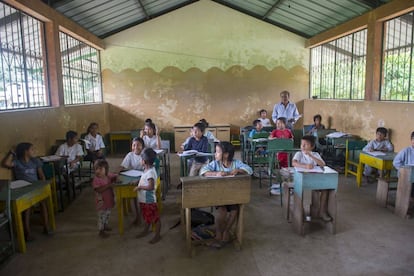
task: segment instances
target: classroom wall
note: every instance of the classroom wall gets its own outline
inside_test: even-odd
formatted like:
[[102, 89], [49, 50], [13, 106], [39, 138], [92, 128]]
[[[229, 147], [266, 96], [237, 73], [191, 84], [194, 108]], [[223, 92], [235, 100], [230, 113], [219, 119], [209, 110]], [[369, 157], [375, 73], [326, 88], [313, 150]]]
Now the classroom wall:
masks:
[[314, 114], [321, 114], [323, 123], [327, 127], [334, 128], [341, 131], [357, 135], [364, 139], [369, 140], [375, 139], [375, 131], [377, 127], [382, 126], [390, 130], [390, 138], [395, 148], [395, 152], [410, 145], [410, 136], [412, 131], [414, 131], [414, 109], [412, 103], [383, 102], [361, 101], [316, 100], [308, 99], [304, 101], [304, 124], [312, 124]]
[[[109, 127], [108, 104], [95, 104], [91, 105], [73, 106], [53, 108], [45, 108], [30, 110], [4, 112], [0, 113], [1, 130], [0, 135], [0, 160], [4, 157], [11, 148], [16, 146], [20, 142], [30, 142], [35, 145], [36, 155], [40, 156], [50, 154], [51, 147], [55, 144], [57, 139], [65, 139], [65, 133], [69, 130], [75, 130], [80, 134], [85, 132], [90, 122], [97, 122], [100, 126], [100, 132], [105, 133], [109, 132]], [[9, 172], [6, 169], [0, 168], [0, 177], [7, 177]]]
[[280, 100], [279, 93], [283, 90], [290, 90], [292, 101], [298, 102], [308, 97], [308, 77], [309, 50], [304, 48], [305, 39], [276, 27], [211, 1], [202, 0], [114, 35], [105, 39], [106, 49], [101, 52], [101, 60], [104, 101], [110, 103], [114, 110], [121, 111], [116, 120], [111, 119], [111, 130], [128, 130], [136, 128], [136, 123], [151, 117], [163, 131], [172, 129], [174, 125], [192, 124], [204, 117], [212, 124], [229, 123], [238, 127], [248, 125], [258, 116], [257, 112], [262, 108], [267, 109], [270, 117], [274, 104]]

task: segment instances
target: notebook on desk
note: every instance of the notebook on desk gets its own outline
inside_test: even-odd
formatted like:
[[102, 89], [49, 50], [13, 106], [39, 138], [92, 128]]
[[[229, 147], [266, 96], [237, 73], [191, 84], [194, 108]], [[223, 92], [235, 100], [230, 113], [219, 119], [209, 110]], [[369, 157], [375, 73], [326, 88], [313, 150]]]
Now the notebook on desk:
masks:
[[16, 189], [24, 187], [31, 185], [33, 184], [24, 180], [17, 180], [15, 181], [10, 182], [10, 189]]

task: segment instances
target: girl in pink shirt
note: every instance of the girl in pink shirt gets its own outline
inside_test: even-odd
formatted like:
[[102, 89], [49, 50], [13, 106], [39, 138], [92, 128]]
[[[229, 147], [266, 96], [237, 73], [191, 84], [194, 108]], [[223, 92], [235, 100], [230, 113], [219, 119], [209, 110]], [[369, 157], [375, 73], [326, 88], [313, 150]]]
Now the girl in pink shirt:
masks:
[[105, 232], [113, 230], [108, 226], [109, 217], [111, 210], [114, 206], [114, 198], [113, 185], [116, 180], [117, 176], [116, 174], [109, 173], [109, 166], [107, 161], [102, 159], [98, 159], [94, 165], [95, 172], [95, 176], [93, 180], [92, 185], [95, 191], [96, 207], [98, 214], [98, 222], [99, 236], [106, 239], [109, 235]]
[[[286, 127], [286, 118], [282, 117], [281, 117], [277, 119], [276, 124], [276, 129], [272, 131], [269, 137], [269, 139], [293, 139], [293, 137], [292, 132], [288, 129]], [[284, 152], [276, 154], [279, 161], [280, 167], [288, 167], [288, 154]]]

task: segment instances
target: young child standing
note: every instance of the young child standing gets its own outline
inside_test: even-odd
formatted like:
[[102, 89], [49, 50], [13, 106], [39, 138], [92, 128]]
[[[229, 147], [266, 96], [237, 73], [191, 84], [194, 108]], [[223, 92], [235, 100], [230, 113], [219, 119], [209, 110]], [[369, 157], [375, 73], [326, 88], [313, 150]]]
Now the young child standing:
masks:
[[159, 135], [159, 131], [157, 131], [155, 124], [151, 122], [146, 122], [143, 131], [141, 131], [140, 136], [144, 141], [145, 147], [155, 149], [160, 149], [161, 147], [161, 140]]
[[[315, 137], [310, 135], [304, 135], [301, 140], [301, 150], [294, 155], [292, 163], [294, 167], [298, 167], [308, 169], [313, 169], [316, 165], [321, 167], [325, 166], [325, 163], [319, 154], [319, 153], [313, 151], [315, 144]], [[320, 190], [321, 195], [320, 196], [320, 207], [319, 214], [322, 219], [326, 222], [328, 222], [332, 220], [327, 211], [328, 207], [328, 190]]]
[[257, 119], [261, 121], [261, 122], [264, 127], [270, 127], [272, 126], [269, 119], [267, 117], [267, 111], [264, 109], [260, 110], [259, 113], [260, 117]]
[[[233, 159], [234, 155], [234, 146], [228, 142], [221, 142], [216, 145], [215, 156], [215, 160], [203, 167], [200, 171], [200, 175], [205, 176], [222, 176], [242, 174], [252, 175], [253, 171], [251, 167], [238, 160]], [[220, 247], [224, 244], [230, 241], [230, 231], [237, 217], [239, 206], [237, 205], [227, 205], [215, 207], [218, 209], [215, 240], [216, 238], [216, 243], [211, 244], [216, 247]], [[228, 213], [230, 213], [228, 217]]]
[[[269, 137], [269, 139], [293, 139], [293, 135], [291, 131], [289, 131], [291, 130], [286, 128], [286, 118], [282, 117], [281, 117], [276, 120], [276, 129], [272, 131]], [[277, 157], [279, 161], [280, 167], [288, 167], [288, 153], [284, 152], [282, 152], [277, 154]]]
[[[184, 150], [196, 150], [199, 152], [207, 153], [209, 145], [208, 140], [203, 134], [205, 129], [205, 125], [202, 123], [196, 123], [193, 128], [193, 132], [194, 136], [190, 138], [189, 143], [185, 146]], [[190, 169], [189, 176], [194, 176], [198, 175], [201, 167], [207, 163], [208, 159], [206, 156], [196, 156], [193, 161]]]
[[85, 140], [89, 142], [85, 142], [85, 147], [87, 151], [87, 155], [85, 156], [85, 160], [93, 161], [93, 162], [98, 159], [105, 159], [103, 151], [105, 149], [105, 145], [102, 137], [98, 132], [99, 127], [97, 123], [93, 122], [88, 126], [87, 131], [87, 135], [85, 136]]
[[93, 179], [92, 183], [95, 193], [96, 208], [98, 213], [98, 224], [99, 236], [102, 238], [106, 238], [109, 236], [107, 232], [112, 230], [108, 225], [110, 213], [115, 204], [114, 197], [113, 186], [117, 178], [116, 174], [109, 173], [109, 166], [107, 161], [102, 159], [98, 159], [94, 165], [95, 175]]
[[[376, 130], [376, 138], [375, 140], [371, 140], [363, 149], [363, 151], [368, 152], [376, 151], [387, 152], [393, 152], [394, 148], [393, 146], [386, 137], [388, 132], [386, 128], [382, 127], [378, 127]], [[370, 178], [373, 172], [374, 174], [373, 168], [367, 165], [365, 165], [363, 174], [367, 179], [368, 183], [370, 181], [369, 176]]]
[[156, 158], [156, 154], [154, 150], [150, 148], [146, 148], [142, 154], [142, 160], [144, 168], [144, 172], [139, 181], [138, 186], [133, 190], [138, 192], [138, 199], [140, 204], [141, 210], [145, 223], [144, 229], [141, 233], [137, 235], [137, 239], [143, 237], [147, 235], [152, 224], [155, 224], [155, 234], [153, 238], [148, 242], [152, 244], [158, 242], [161, 238], [160, 234], [161, 228], [161, 224], [159, 212], [157, 205], [156, 193], [155, 188], [156, 190], [155, 184], [157, 180], [157, 174], [156, 170], [154, 166], [154, 162]]
[[[141, 154], [144, 148], [144, 143], [143, 139], [139, 137], [135, 137], [132, 141], [131, 148], [131, 152], [128, 153], [123, 160], [120, 166], [119, 171], [134, 169], [135, 170], [144, 171], [144, 166], [143, 166]], [[134, 222], [132, 223], [135, 225], [140, 225], [141, 221], [137, 198], [134, 198], [133, 203], [134, 201], [134, 205], [136, 217]]]
[[[24, 142], [25, 143], [20, 143], [16, 146], [16, 150], [15, 154], [11, 149], [3, 161], [3, 166], [10, 169], [13, 169], [15, 178], [17, 180], [24, 180], [28, 182], [32, 182], [40, 180], [45, 180], [45, 176], [42, 169], [42, 163], [39, 159], [34, 157], [34, 149], [33, 144]], [[52, 233], [49, 229], [48, 212], [46, 204], [46, 200], [42, 200], [40, 204], [44, 228], [43, 229], [43, 234], [48, 235]], [[30, 226], [30, 219], [31, 207], [24, 212], [24, 225], [25, 241], [33, 241], [34, 239], [31, 233]], [[48, 211], [53, 212], [53, 209]]]

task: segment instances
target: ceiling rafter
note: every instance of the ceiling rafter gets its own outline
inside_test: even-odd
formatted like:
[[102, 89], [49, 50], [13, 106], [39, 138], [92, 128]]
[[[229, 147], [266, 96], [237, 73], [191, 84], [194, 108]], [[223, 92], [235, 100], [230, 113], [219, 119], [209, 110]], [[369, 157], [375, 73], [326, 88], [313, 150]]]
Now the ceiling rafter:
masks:
[[263, 20], [267, 18], [274, 10], [275, 9], [280, 5], [281, 5], [284, 0], [276, 0], [275, 2], [267, 11], [263, 16], [262, 18]]
[[145, 5], [143, 5], [141, 0], [137, 0], [137, 1], [146, 17], [146, 18], [148, 21], [151, 17], [148, 13], [144, 6]]

